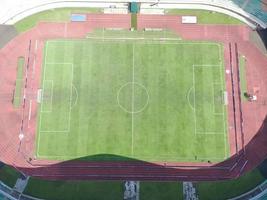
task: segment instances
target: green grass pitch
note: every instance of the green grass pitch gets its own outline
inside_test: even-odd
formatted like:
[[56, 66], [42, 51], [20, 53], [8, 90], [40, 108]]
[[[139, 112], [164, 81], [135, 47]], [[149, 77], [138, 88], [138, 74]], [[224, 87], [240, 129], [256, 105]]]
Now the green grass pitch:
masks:
[[84, 158], [88, 160], [123, 160], [134, 159], [148, 161], [221, 161], [229, 156], [229, 148], [227, 132], [227, 114], [223, 99], [225, 87], [224, 67], [221, 44], [209, 42], [143, 40], [117, 40], [85, 39], [83, 40], [50, 40], [46, 42], [44, 56], [42, 80], [42, 101], [40, 105], [36, 154], [38, 158], [65, 160]]

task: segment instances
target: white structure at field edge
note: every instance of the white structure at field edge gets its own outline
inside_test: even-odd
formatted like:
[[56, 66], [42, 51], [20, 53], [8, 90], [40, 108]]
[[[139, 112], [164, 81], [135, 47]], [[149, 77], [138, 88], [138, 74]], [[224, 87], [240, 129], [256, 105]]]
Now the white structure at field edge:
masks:
[[[70, 7], [85, 7], [108, 8], [112, 7], [121, 8], [127, 8], [129, 1], [125, 0], [105, 0], [105, 2], [102, 0], [71, 0], [67, 1], [61, 0], [2, 0], [0, 10], [0, 24], [13, 24], [22, 19], [38, 12], [55, 8]], [[253, 28], [256, 28], [257, 25], [263, 28], [267, 28], [267, 24], [260, 19], [248, 13], [241, 8], [230, 0], [134, 0], [141, 3], [141, 10], [148, 9], [168, 9], [172, 8], [189, 9], [201, 9], [214, 11], [226, 14], [236, 18], [244, 22]]]

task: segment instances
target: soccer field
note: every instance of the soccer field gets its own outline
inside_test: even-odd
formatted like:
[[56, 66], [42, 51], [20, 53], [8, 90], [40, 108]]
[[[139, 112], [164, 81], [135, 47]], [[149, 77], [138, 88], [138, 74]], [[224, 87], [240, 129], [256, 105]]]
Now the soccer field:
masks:
[[135, 159], [147, 161], [221, 161], [229, 156], [229, 148], [227, 130], [227, 119], [226, 106], [224, 102], [225, 81], [224, 72], [224, 64], [222, 54], [222, 45], [217, 43], [209, 42], [146, 40], [86, 39], [82, 40], [49, 40], [45, 44], [42, 79], [42, 99], [38, 114], [39, 118], [36, 148], [36, 156], [39, 158], [65, 160], [75, 159], [85, 157], [89, 160]]

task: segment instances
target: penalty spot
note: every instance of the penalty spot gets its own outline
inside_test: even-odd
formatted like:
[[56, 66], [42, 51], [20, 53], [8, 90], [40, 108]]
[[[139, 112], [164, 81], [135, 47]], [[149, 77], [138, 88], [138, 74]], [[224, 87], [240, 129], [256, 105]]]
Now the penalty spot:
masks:
[[22, 133], [19, 134], [19, 139], [20, 141], [24, 138], [24, 134]]

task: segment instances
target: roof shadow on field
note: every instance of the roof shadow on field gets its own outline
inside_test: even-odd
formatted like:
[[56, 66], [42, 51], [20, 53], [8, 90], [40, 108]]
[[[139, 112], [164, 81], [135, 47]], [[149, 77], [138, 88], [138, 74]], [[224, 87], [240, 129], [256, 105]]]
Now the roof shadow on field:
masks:
[[[95, 154], [97, 155], [84, 156], [86, 157], [81, 157], [71, 160], [72, 161], [140, 161], [140, 160], [128, 157], [120, 156], [121, 155], [109, 154]], [[66, 162], [68, 162], [67, 160]]]
[[193, 181], [205, 180], [214, 181], [230, 179], [236, 178], [242, 175], [246, 172], [255, 168], [267, 157], [267, 119], [265, 116], [265, 119], [257, 132], [247, 145], [240, 152], [221, 162], [217, 163], [206, 162], [198, 163], [160, 162], [156, 163], [144, 161], [122, 156], [111, 154], [100, 154], [82, 157], [66, 161], [59, 162], [55, 164], [43, 163], [42, 165], [34, 160], [28, 161], [28, 168], [24, 167], [16, 167], [26, 174], [39, 178], [57, 180], [57, 179], [72, 180], [143, 180], [170, 181], [184, 181], [188, 180]]

